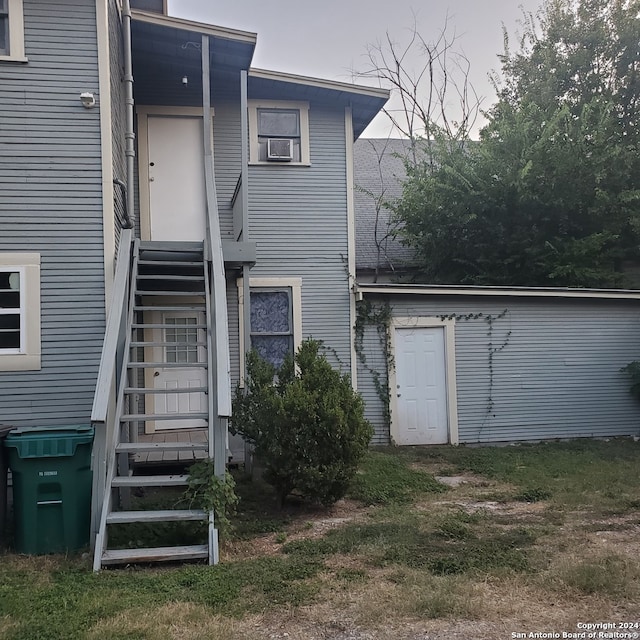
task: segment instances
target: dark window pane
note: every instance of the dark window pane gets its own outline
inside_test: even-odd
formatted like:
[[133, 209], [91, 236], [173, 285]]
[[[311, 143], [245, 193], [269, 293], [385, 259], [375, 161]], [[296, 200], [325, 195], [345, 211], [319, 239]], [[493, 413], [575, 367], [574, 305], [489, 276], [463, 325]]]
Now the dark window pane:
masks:
[[266, 110], [258, 109], [258, 133], [260, 136], [273, 137], [300, 137], [299, 122], [299, 112], [296, 110]]
[[8, 17], [0, 15], [0, 55], [9, 55], [9, 50]]
[[292, 336], [260, 336], [254, 335], [252, 338], [252, 346], [262, 358], [273, 365], [278, 368], [282, 365], [286, 356], [293, 352]]
[[254, 333], [290, 333], [290, 297], [288, 291], [251, 291], [251, 331]]
[[19, 329], [20, 325], [20, 314], [0, 314], [0, 329]]
[[0, 349], [18, 349], [20, 346], [20, 331], [10, 331], [0, 330]]
[[14, 291], [0, 291], [0, 308], [7, 309], [18, 309], [20, 306], [20, 292], [18, 291], [12, 292]]

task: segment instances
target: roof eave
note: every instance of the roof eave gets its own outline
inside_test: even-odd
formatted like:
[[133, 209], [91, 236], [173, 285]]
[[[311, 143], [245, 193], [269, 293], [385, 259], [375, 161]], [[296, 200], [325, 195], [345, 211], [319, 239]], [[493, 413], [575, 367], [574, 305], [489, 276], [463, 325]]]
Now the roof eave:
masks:
[[356, 283], [355, 290], [361, 300], [366, 294], [403, 295], [458, 296], [503, 297], [582, 298], [601, 299], [640, 300], [640, 290], [610, 289], [589, 289], [567, 288], [537, 287], [518, 287], [445, 285], [426, 285], [376, 284]]

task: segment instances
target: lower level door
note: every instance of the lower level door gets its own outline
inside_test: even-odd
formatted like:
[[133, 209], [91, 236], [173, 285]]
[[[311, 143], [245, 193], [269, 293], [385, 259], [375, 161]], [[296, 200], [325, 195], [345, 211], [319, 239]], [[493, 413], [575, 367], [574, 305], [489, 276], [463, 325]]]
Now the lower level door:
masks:
[[444, 444], [448, 442], [448, 421], [445, 352], [445, 337], [444, 328], [438, 327], [395, 328], [395, 350], [397, 409], [397, 414], [394, 418], [397, 444], [405, 445]]
[[[152, 370], [152, 385], [154, 389], [168, 390], [190, 388], [194, 389], [193, 393], [166, 393], [153, 394], [153, 413], [161, 415], [178, 415], [206, 413], [208, 407], [207, 396], [201, 389], [205, 388], [207, 383], [207, 372], [205, 368], [189, 366], [198, 363], [206, 363], [206, 350], [203, 345], [206, 338], [206, 331], [198, 326], [204, 324], [204, 313], [153, 312], [152, 324], [163, 324], [167, 327], [153, 330], [153, 343], [163, 343], [163, 346], [154, 346], [153, 362], [165, 362], [174, 366]], [[155, 430], [205, 427], [208, 423], [199, 417], [187, 418], [155, 420]]]

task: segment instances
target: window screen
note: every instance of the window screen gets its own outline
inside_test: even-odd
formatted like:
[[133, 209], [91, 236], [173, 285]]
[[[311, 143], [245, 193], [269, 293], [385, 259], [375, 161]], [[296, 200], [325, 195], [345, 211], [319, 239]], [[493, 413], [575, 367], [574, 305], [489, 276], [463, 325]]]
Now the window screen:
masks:
[[291, 140], [292, 148], [292, 162], [300, 162], [301, 157], [300, 138], [300, 112], [296, 109], [257, 109], [258, 129], [259, 160], [264, 161], [268, 160], [268, 140]]

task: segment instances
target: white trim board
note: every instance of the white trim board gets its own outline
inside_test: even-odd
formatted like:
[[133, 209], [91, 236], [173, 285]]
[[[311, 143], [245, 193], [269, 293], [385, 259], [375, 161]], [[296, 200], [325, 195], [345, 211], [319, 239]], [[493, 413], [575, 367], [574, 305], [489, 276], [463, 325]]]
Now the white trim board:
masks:
[[368, 294], [401, 295], [460, 296], [458, 297], [470, 296], [499, 297], [586, 298], [598, 299], [640, 300], [640, 290], [596, 289], [527, 288], [489, 287], [439, 286], [391, 285], [387, 286], [378, 284], [374, 285], [360, 283], [355, 286], [357, 299], [359, 302]]
[[399, 328], [444, 328], [445, 354], [445, 366], [448, 424], [448, 442], [456, 446], [459, 442], [458, 425], [456, 369], [455, 350], [455, 319], [442, 319], [430, 317], [397, 317], [393, 318], [388, 328], [391, 353], [393, 362], [389, 364], [388, 376], [390, 399], [390, 435], [392, 442], [397, 441], [399, 432], [397, 396], [395, 392], [397, 385], [395, 364], [396, 360], [396, 349], [395, 330]]

